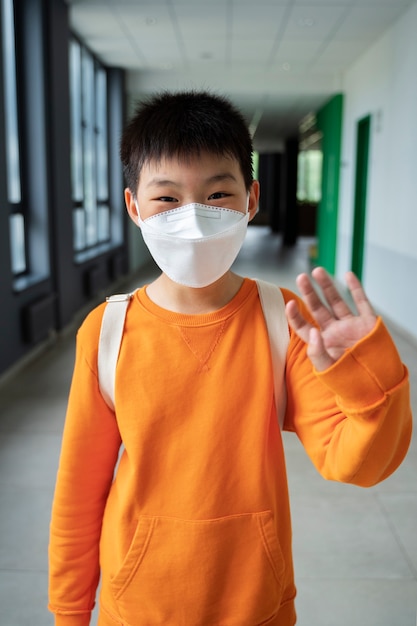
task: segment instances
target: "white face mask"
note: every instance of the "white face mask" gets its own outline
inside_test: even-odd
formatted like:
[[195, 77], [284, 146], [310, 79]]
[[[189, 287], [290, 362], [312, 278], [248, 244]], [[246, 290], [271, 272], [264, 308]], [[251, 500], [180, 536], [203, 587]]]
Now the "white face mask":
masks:
[[228, 271], [238, 254], [245, 238], [249, 216], [248, 210], [244, 213], [230, 209], [195, 203], [191, 203], [184, 206], [163, 212], [142, 220], [138, 211], [138, 220], [145, 243], [158, 266], [174, 282], [190, 287], [204, 287], [213, 283]]

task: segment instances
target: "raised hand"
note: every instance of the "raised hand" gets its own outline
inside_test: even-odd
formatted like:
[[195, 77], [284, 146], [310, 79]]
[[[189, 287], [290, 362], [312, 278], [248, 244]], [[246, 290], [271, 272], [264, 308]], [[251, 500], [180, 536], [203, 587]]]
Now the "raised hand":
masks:
[[338, 360], [342, 355], [370, 332], [376, 324], [376, 315], [368, 299], [360, 282], [353, 272], [347, 272], [346, 277], [346, 282], [352, 297], [357, 312], [353, 312], [336, 288], [333, 281], [324, 268], [319, 267], [312, 270], [312, 276], [322, 291], [326, 304], [320, 298], [308, 274], [299, 275], [296, 282], [302, 298], [318, 326], [318, 329], [305, 319], [294, 300], [287, 303], [286, 310], [288, 322], [292, 328], [304, 342], [308, 344], [307, 353], [314, 367], [319, 371], [325, 370]]

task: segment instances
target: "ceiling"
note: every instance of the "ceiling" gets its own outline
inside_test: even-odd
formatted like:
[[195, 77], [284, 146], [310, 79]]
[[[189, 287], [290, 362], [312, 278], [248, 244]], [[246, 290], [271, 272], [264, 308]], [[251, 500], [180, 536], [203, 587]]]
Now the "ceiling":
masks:
[[255, 148], [263, 151], [276, 149], [286, 137], [296, 134], [299, 122], [308, 113], [316, 110], [333, 94], [341, 90], [344, 71], [390, 27], [415, 0], [103, 0], [66, 0], [70, 6], [70, 20], [72, 28], [105, 65], [126, 69], [129, 101], [136, 100], [161, 89], [209, 89], [228, 95], [247, 118], [253, 132]]

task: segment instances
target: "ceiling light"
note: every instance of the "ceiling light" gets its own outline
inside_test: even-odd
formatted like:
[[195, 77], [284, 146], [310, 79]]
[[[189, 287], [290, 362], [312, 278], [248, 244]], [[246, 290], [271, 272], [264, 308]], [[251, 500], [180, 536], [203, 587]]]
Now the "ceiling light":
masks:
[[303, 17], [298, 20], [298, 24], [303, 28], [307, 28], [311, 27], [315, 24], [315, 20], [313, 18], [309, 17]]

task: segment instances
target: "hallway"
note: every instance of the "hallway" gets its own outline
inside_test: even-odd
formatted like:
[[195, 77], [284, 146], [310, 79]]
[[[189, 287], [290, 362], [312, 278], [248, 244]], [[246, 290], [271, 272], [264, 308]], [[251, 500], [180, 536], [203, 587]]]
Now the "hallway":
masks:
[[[294, 435], [284, 433], [293, 517], [295, 571], [298, 590], [298, 626], [416, 626], [417, 590], [417, 448], [415, 435], [408, 455], [399, 470], [385, 482], [369, 490], [324, 481], [316, 472]], [[66, 404], [74, 357], [74, 327], [17, 373], [0, 382], [0, 626], [52, 626], [54, 617], [47, 612], [47, 554], [49, 518]], [[294, 249], [282, 249], [279, 237], [263, 227], [251, 227], [235, 268], [237, 272], [265, 279], [295, 289], [294, 277], [301, 271], [309, 271], [308, 251], [311, 240], [301, 240]], [[411, 373], [413, 407], [417, 414], [417, 344], [393, 331], [400, 352]], [[132, 288], [149, 280], [153, 274], [152, 270], [142, 274]]]

